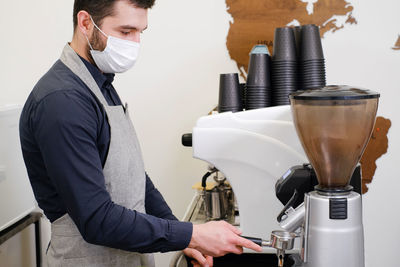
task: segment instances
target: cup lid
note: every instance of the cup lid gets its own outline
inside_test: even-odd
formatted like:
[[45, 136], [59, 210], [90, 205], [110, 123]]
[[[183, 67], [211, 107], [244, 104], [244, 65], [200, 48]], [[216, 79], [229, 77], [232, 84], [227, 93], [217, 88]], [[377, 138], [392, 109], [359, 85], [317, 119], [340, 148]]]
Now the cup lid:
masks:
[[250, 53], [250, 55], [253, 54], [265, 54], [270, 55], [268, 47], [266, 45], [258, 44], [259, 45], [254, 45]]
[[289, 95], [291, 99], [300, 100], [346, 100], [355, 99], [353, 100], [362, 99], [379, 98], [380, 94], [376, 92], [366, 89], [357, 88], [349, 86], [343, 85], [330, 85], [325, 87], [317, 89], [309, 90], [304, 90], [295, 92]]

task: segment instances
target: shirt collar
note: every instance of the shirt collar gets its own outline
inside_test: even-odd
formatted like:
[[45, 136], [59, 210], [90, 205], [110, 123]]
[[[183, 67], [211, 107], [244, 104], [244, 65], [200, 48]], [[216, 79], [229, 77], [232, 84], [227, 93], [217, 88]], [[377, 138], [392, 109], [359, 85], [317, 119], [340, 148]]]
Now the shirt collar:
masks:
[[80, 56], [79, 56], [91, 74], [98, 85], [100, 89], [102, 88], [105, 83], [110, 84], [113, 82], [115, 74], [109, 73], [103, 73], [95, 66]]

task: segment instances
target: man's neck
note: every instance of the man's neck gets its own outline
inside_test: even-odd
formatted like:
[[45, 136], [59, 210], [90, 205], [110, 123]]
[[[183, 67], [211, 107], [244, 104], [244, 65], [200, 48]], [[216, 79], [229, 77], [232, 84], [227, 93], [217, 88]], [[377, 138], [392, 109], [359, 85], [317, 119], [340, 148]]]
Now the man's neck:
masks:
[[71, 42], [70, 43], [71, 48], [81, 57], [88, 61], [89, 62], [94, 65], [94, 63], [92, 59], [88, 54], [87, 46], [82, 44], [82, 42], [76, 34], [74, 36]]

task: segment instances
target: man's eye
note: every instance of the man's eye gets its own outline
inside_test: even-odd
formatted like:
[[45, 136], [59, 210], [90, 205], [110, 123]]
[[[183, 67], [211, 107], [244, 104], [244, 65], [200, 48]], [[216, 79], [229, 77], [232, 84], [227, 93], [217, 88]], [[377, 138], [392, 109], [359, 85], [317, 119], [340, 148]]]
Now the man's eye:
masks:
[[129, 35], [130, 32], [125, 31], [121, 31], [122, 34], [125, 35]]

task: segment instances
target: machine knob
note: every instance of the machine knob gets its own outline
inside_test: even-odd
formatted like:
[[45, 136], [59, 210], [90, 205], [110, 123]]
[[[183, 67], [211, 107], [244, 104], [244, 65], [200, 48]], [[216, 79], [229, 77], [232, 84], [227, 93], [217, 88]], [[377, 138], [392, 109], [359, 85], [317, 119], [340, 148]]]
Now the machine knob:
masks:
[[182, 145], [186, 147], [192, 147], [192, 133], [186, 133], [188, 134], [183, 134], [182, 137]]

